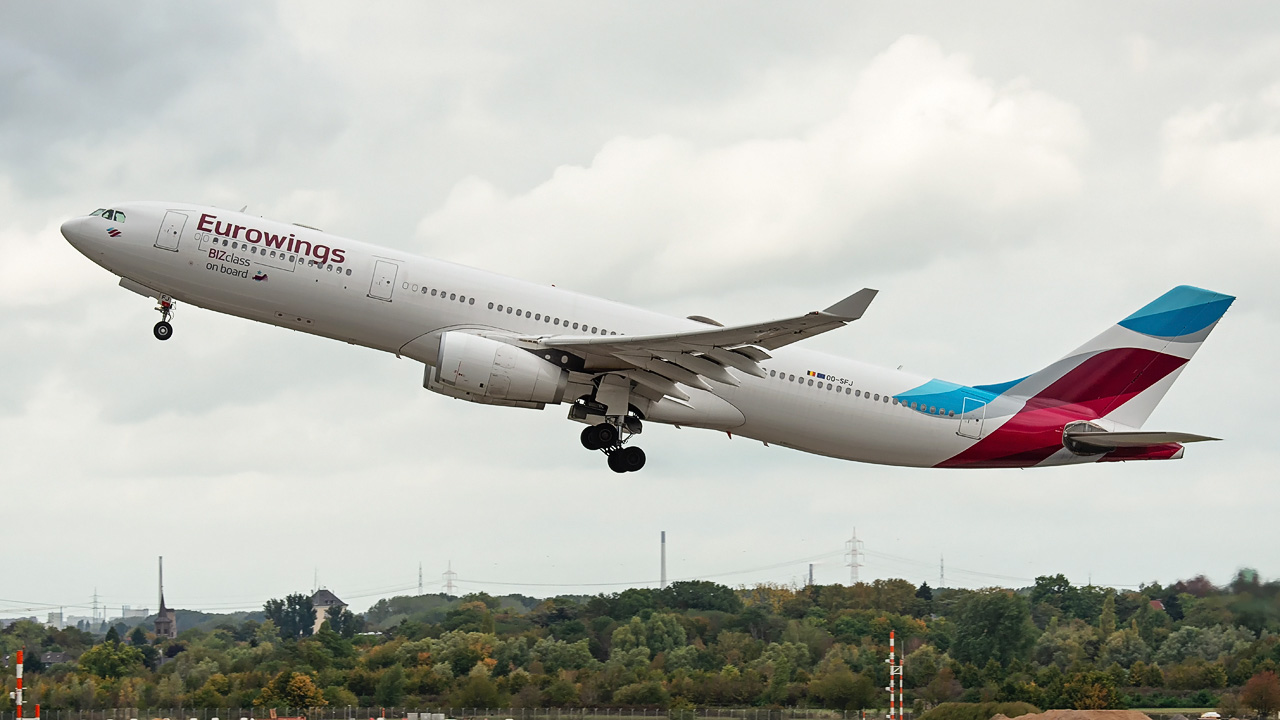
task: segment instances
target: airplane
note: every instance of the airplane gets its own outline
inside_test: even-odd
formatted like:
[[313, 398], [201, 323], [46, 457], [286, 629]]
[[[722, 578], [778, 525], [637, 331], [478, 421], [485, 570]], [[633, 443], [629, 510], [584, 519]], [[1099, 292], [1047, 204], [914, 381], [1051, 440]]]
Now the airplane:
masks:
[[964, 385], [795, 347], [797, 342], [861, 319], [878, 291], [865, 288], [819, 311], [763, 322], [727, 326], [703, 316], [681, 318], [326, 233], [316, 228], [195, 204], [143, 201], [113, 205], [63, 223], [60, 231], [73, 248], [120, 278], [120, 286], [157, 301], [156, 339], [170, 340], [178, 302], [395, 354], [424, 364], [424, 388], [448, 397], [488, 405], [535, 409], [564, 404], [569, 419], [582, 424], [580, 444], [607, 456], [609, 468], [619, 473], [641, 470], [647, 455], [633, 442], [647, 422], [708, 429], [833, 458], [899, 466], [958, 468], [1036, 467], [1101, 462], [1182, 458], [1185, 443], [1218, 439], [1189, 433], [1143, 430], [1142, 426], [1235, 298], [1190, 286], [1175, 287], [1059, 360], [1022, 378], [994, 384]]

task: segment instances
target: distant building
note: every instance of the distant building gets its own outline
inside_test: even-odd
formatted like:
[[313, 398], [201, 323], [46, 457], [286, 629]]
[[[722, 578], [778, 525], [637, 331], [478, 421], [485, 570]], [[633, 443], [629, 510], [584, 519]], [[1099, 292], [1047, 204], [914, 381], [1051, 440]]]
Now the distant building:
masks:
[[328, 619], [329, 610], [336, 607], [340, 610], [346, 608], [347, 604], [343, 602], [333, 593], [327, 589], [322, 588], [315, 593], [311, 599], [312, 604], [315, 614], [315, 620], [313, 629], [313, 633], [318, 631], [325, 620]]
[[64, 652], [43, 652], [40, 657], [42, 663], [46, 666], [62, 663], [67, 663], [74, 662], [74, 658], [70, 655]]
[[1162, 601], [1157, 599], [1158, 600], [1150, 600], [1149, 604], [1151, 608], [1157, 611], [1165, 611], [1165, 607]]
[[155, 632], [158, 638], [176, 638], [177, 632], [175, 611], [166, 607], [164, 598], [163, 583], [163, 557], [159, 557], [159, 610], [156, 616], [155, 625]]
[[162, 593], [160, 599], [160, 608], [156, 616], [155, 625], [155, 632], [158, 638], [176, 638], [177, 633], [176, 624], [176, 611], [166, 607]]
[[135, 608], [124, 604], [121, 609], [121, 615], [117, 618], [112, 618], [112, 620], [123, 619], [144, 618], [150, 615], [149, 608]]

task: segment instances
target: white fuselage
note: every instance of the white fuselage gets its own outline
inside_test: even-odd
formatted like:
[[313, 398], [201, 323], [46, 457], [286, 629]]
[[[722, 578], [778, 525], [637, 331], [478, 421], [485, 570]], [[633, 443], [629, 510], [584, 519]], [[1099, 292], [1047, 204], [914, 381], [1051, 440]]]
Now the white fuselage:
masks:
[[[613, 333], [630, 336], [704, 329], [706, 324], [331, 235], [315, 230], [206, 206], [146, 202], [116, 205], [127, 217], [123, 223], [90, 216], [68, 222], [63, 232], [77, 249], [111, 272], [174, 299], [219, 312], [318, 335], [434, 364], [442, 333], [456, 330], [509, 333], [524, 336]], [[761, 365], [768, 377], [758, 378], [739, 372], [740, 386], [711, 382], [717, 401], [703, 390], [688, 387], [689, 403], [661, 402], [647, 416], [652, 421], [710, 428], [808, 452], [852, 460], [908, 466], [934, 466], [964, 450], [974, 441], [958, 434], [958, 418], [917, 413], [885, 398], [929, 382], [928, 378], [790, 346], [776, 350]], [[1002, 418], [987, 416], [987, 425], [998, 425]], [[811, 372], [827, 376], [816, 381]]]

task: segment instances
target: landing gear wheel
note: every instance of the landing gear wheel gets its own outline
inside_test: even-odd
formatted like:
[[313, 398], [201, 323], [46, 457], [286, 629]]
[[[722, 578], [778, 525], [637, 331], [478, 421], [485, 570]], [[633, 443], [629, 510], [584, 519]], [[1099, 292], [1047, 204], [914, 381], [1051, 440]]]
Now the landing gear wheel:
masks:
[[155, 325], [153, 329], [153, 333], [156, 339], [163, 341], [167, 340], [172, 336], [173, 330], [172, 325], [168, 322], [162, 320]]
[[580, 437], [581, 443], [586, 450], [598, 450], [602, 447], [599, 442], [598, 430], [596, 426], [588, 426], [582, 430]]
[[608, 455], [608, 467], [616, 473], [624, 473], [629, 470], [623, 465], [623, 455], [619, 451]]
[[619, 434], [616, 427], [607, 423], [602, 423], [594, 426], [597, 449], [608, 448], [617, 444], [619, 439]]
[[623, 467], [625, 472], [632, 472], [640, 470], [644, 467], [646, 460], [646, 456], [644, 452], [641, 448], [634, 446], [630, 446], [622, 449], [611, 456], [611, 464], [614, 457], [619, 458], [619, 464]]

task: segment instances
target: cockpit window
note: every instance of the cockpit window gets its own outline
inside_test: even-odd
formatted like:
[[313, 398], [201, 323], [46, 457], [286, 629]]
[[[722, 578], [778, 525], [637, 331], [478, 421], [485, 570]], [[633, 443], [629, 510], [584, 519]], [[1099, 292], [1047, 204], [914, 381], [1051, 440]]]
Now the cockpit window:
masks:
[[90, 216], [99, 216], [109, 220], [122, 223], [125, 222], [125, 214], [120, 211], [116, 211], [109, 209], [96, 209]]

